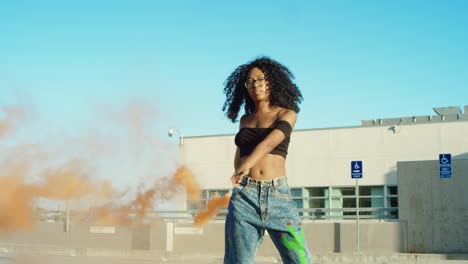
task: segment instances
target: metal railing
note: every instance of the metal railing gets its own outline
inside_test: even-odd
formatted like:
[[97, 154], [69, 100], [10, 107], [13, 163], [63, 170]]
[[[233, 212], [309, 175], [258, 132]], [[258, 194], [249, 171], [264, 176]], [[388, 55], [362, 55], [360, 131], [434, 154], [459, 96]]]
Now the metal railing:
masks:
[[[356, 217], [357, 208], [337, 208], [333, 209], [327, 208], [315, 208], [313, 209], [298, 209], [301, 218], [305, 220], [354, 220], [358, 217]], [[359, 219], [373, 219], [381, 221], [384, 220], [398, 219], [398, 208], [359, 208]]]
[[[297, 210], [301, 219], [306, 220], [330, 220], [355, 220], [356, 216], [357, 208], [336, 208], [332, 209], [328, 208], [305, 208], [303, 209], [299, 209]], [[380, 221], [393, 220], [398, 220], [398, 208], [359, 208], [359, 219], [372, 219]], [[219, 220], [223, 220], [228, 211], [222, 208], [214, 219]], [[194, 217], [198, 214], [198, 210], [189, 210], [188, 213]]]
[[[328, 208], [305, 208], [297, 210], [301, 219], [304, 220], [319, 221], [326, 220], [324, 221], [341, 220], [355, 220], [357, 209], [355, 208], [336, 208], [332, 209]], [[146, 214], [144, 218], [148, 220], [153, 219], [160, 219], [169, 221], [186, 220], [190, 221], [194, 219], [196, 215], [201, 211], [197, 210], [192, 210], [172, 211], [166, 210], [168, 211], [151, 211]], [[372, 219], [380, 221], [397, 220], [398, 218], [398, 208], [359, 208], [359, 219]], [[48, 214], [54, 216], [55, 223], [65, 221], [65, 211], [53, 211]], [[224, 220], [228, 210], [222, 208], [212, 220]], [[90, 219], [93, 217], [84, 217], [78, 218], [72, 217], [71, 222], [86, 222], [86, 219]], [[48, 221], [47, 217], [41, 217], [39, 221]]]

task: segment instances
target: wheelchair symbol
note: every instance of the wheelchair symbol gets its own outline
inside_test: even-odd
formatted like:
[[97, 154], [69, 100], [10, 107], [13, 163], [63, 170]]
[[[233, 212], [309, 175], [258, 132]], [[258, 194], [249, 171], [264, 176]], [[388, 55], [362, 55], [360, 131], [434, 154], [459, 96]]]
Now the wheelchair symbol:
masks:
[[446, 155], [442, 155], [442, 156], [441, 160], [440, 160], [442, 164], [446, 164], [450, 161], [444, 156]]
[[360, 168], [357, 161], [356, 163], [355, 161], [354, 169], [358, 170]]

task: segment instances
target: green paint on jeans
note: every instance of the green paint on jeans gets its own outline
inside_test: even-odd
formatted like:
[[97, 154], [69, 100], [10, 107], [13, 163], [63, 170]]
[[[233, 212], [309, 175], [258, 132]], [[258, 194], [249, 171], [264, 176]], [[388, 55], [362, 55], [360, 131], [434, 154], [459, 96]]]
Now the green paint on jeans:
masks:
[[292, 239], [288, 240], [287, 236], [283, 234], [281, 236], [281, 240], [285, 247], [290, 250], [294, 250], [297, 254], [299, 258], [300, 264], [307, 264], [307, 257], [306, 252], [304, 248], [304, 234], [302, 226], [299, 226], [299, 230], [297, 232], [294, 228], [290, 223], [287, 224], [287, 229], [291, 235]]

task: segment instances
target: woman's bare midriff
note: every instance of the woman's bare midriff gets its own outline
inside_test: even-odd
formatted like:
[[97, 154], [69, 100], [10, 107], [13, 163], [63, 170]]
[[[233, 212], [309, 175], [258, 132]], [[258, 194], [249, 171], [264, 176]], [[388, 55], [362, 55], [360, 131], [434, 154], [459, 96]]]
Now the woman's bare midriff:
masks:
[[[271, 180], [286, 175], [285, 168], [285, 158], [279, 155], [269, 154], [258, 162], [250, 169], [248, 177], [258, 180]], [[241, 158], [241, 162], [243, 162], [244, 158]]]

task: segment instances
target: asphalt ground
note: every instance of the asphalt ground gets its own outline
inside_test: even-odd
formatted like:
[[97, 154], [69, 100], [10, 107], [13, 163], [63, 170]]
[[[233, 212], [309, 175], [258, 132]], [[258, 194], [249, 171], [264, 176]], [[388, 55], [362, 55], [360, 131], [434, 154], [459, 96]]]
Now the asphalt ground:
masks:
[[[100, 257], [78, 256], [54, 256], [32, 255], [15, 256], [11, 255], [9, 256], [0, 256], [0, 264], [108, 264], [106, 263], [115, 264], [181, 264], [185, 264], [189, 263], [198, 264], [218, 264], [223, 262], [222, 257], [198, 256], [181, 256], [169, 258], [167, 257], [144, 259], [117, 258], [113, 257]], [[256, 263], [260, 264], [279, 263], [283, 263], [273, 258], [258, 258]]]
[[[82, 256], [26, 254], [20, 255], [12, 253], [0, 253], [0, 264], [108, 264], [164, 264], [218, 264], [223, 263], [222, 256], [196, 255], [175, 255], [144, 258], [97, 256]], [[430, 255], [420, 255], [416, 256], [411, 254], [403, 255], [398, 258], [394, 258], [390, 256], [371, 257], [370, 255], [363, 255], [361, 259], [357, 260], [353, 255], [346, 254], [340, 255], [334, 255], [334, 259], [324, 256], [316, 256], [313, 260], [313, 264], [408, 264], [415, 264], [419, 263], [428, 264], [468, 264], [468, 254], [447, 256], [434, 254]], [[258, 256], [256, 260], [256, 264], [265, 264], [282, 263], [282, 261], [276, 257], [262, 256]]]

